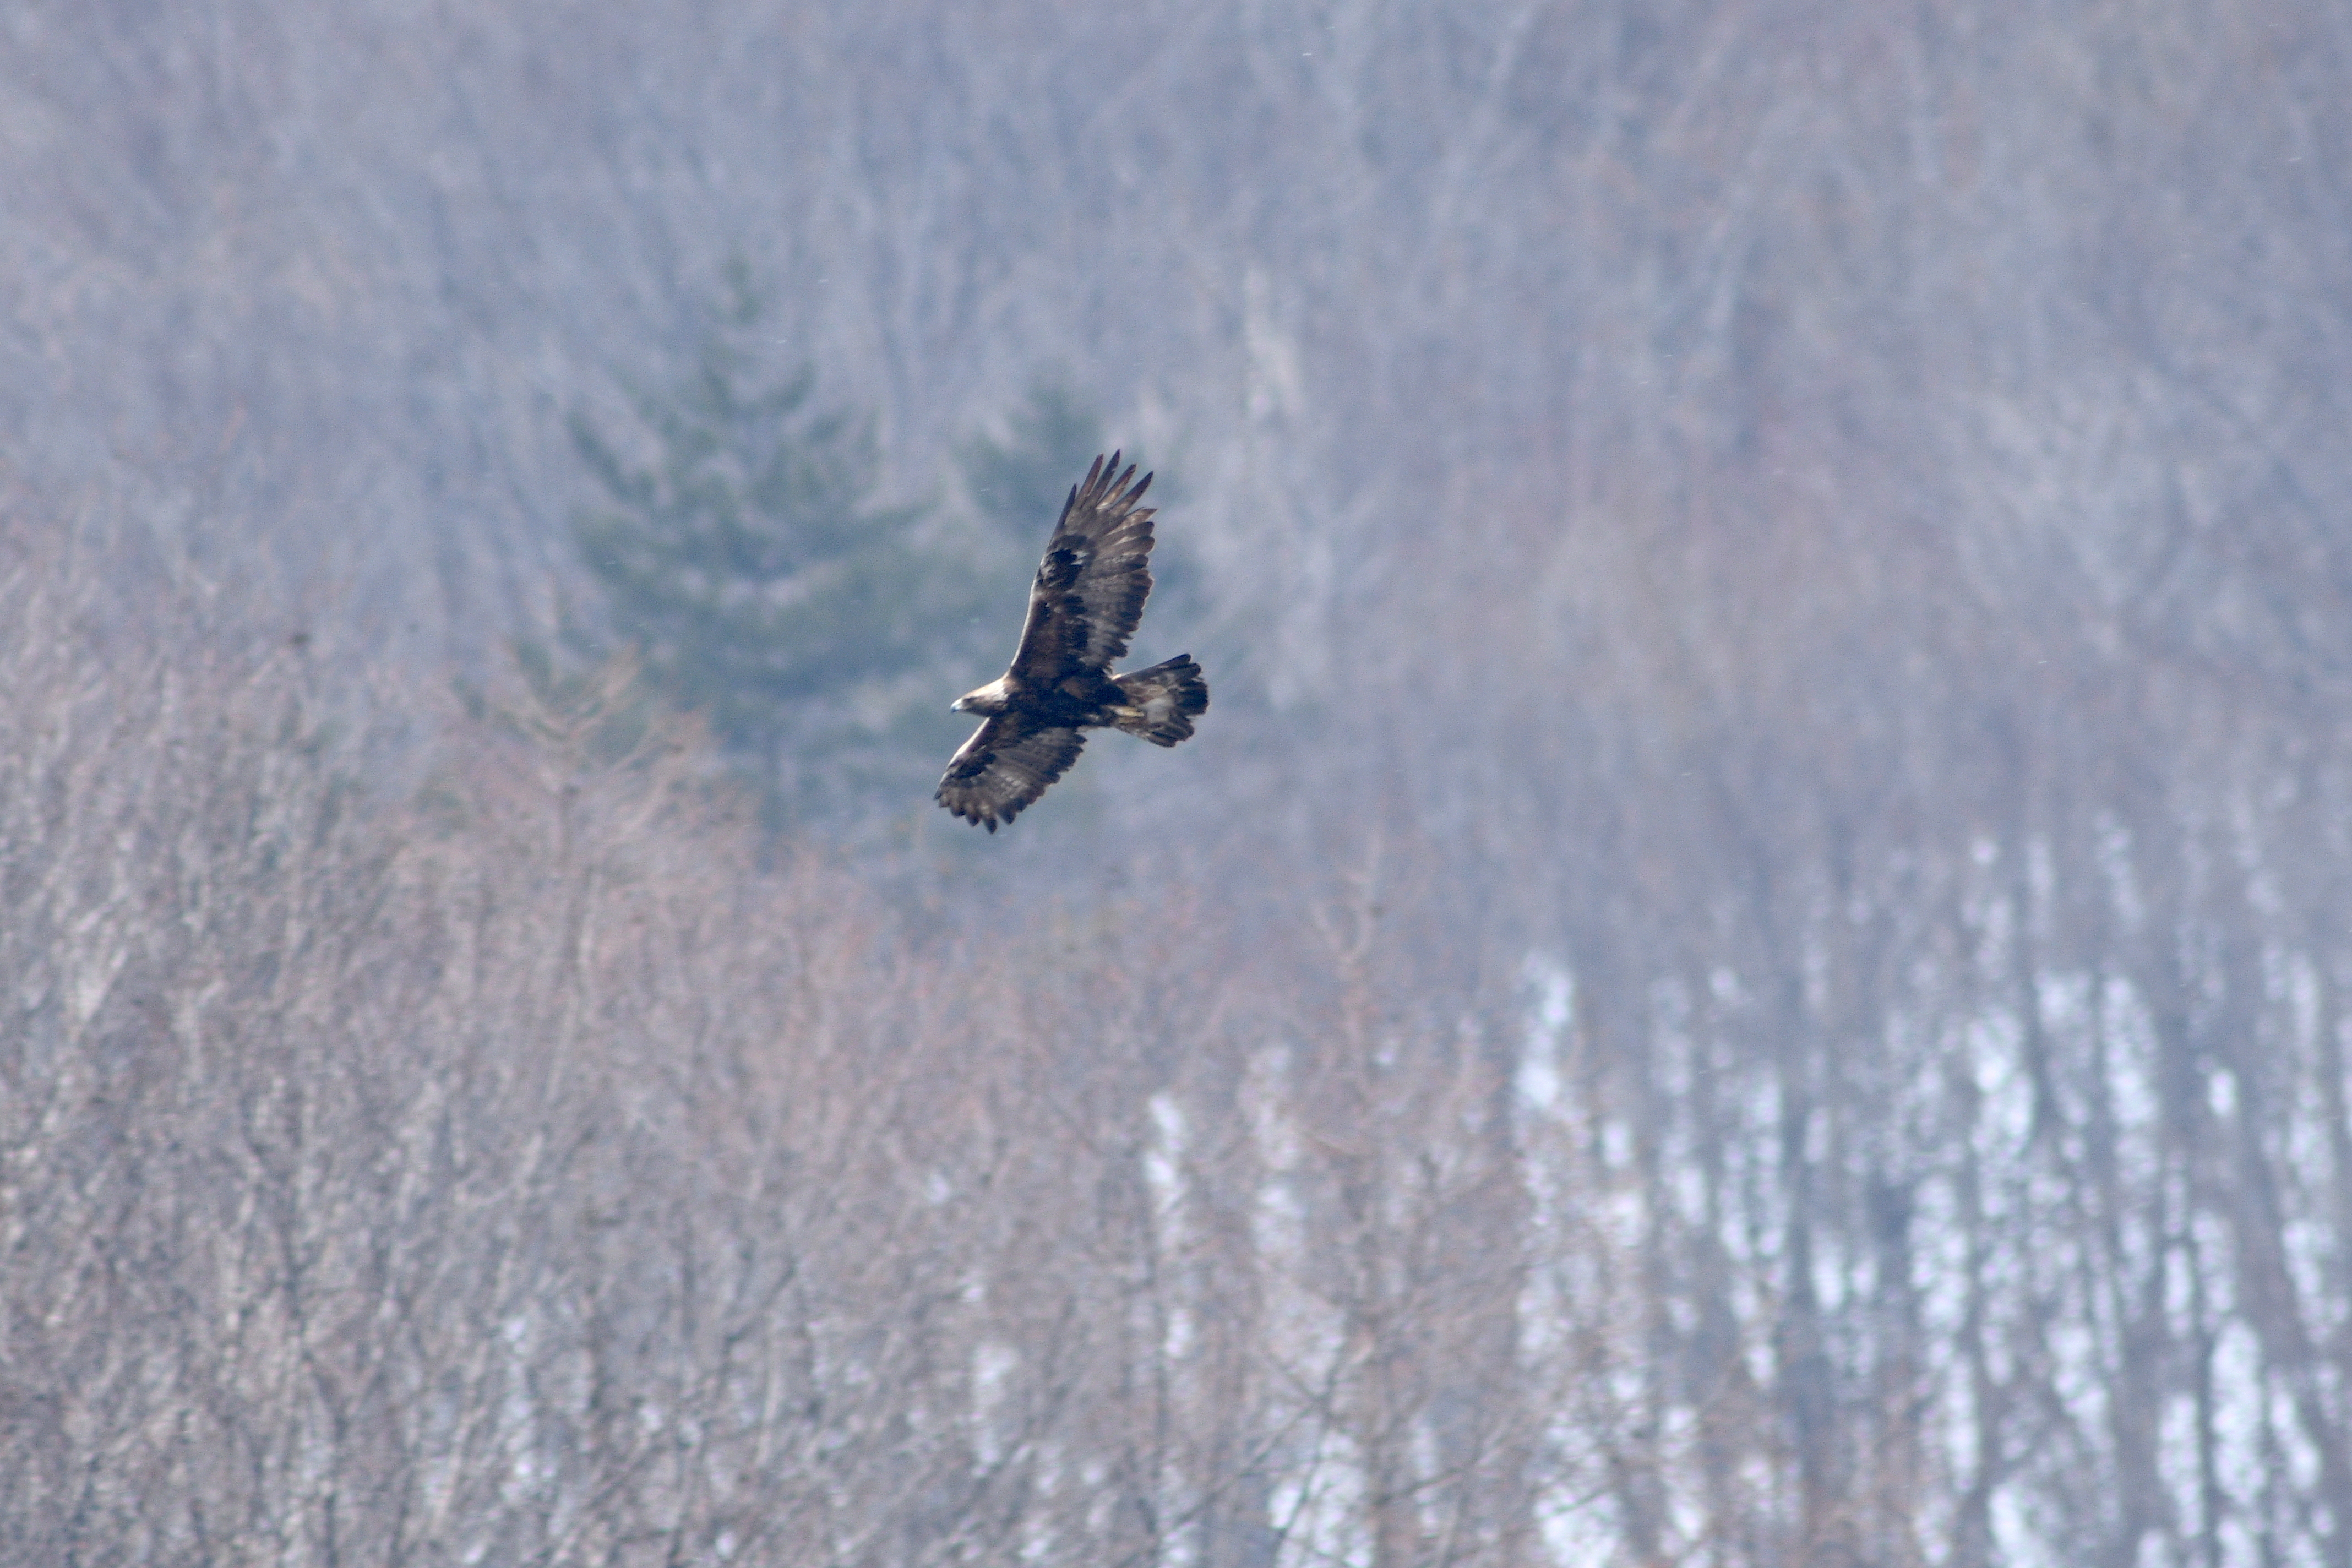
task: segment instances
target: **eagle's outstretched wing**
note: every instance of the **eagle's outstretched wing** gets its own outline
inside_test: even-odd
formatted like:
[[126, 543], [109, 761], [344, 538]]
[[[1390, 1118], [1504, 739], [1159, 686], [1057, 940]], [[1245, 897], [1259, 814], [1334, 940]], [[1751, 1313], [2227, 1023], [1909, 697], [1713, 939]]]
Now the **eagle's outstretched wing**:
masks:
[[1001, 823], [1009, 823], [1071, 765], [1084, 746], [1084, 733], [1075, 729], [1042, 726], [1022, 714], [1011, 713], [989, 718], [954, 754], [935, 796], [953, 815], [983, 826], [992, 834]]
[[1043, 688], [1081, 670], [1101, 671], [1126, 653], [1153, 583], [1147, 564], [1153, 543], [1153, 509], [1138, 506], [1152, 476], [1134, 483], [1134, 465], [1119, 473], [1119, 452], [1097, 458], [1084, 481], [1072, 489], [1034, 583], [1026, 621], [1010, 669], [1013, 679]]

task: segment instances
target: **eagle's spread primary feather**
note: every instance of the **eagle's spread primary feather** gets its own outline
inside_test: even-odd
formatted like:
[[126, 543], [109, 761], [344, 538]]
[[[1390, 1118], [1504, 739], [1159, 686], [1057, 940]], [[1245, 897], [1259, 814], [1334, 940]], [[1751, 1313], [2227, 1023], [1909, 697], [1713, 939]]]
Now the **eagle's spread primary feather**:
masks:
[[1097, 459], [1068, 497], [1034, 580], [1020, 643], [1005, 676], [959, 699], [956, 710], [983, 714], [986, 721], [953, 757], [935, 797], [953, 814], [994, 831], [1037, 798], [1078, 757], [1087, 728], [1114, 728], [1170, 747], [1189, 737], [1209, 698], [1199, 667], [1186, 654], [1127, 676], [1112, 676], [1108, 667], [1125, 655], [1153, 583], [1149, 568], [1154, 510], [1139, 505], [1151, 477], [1136, 481], [1134, 466], [1119, 470], [1119, 453]]

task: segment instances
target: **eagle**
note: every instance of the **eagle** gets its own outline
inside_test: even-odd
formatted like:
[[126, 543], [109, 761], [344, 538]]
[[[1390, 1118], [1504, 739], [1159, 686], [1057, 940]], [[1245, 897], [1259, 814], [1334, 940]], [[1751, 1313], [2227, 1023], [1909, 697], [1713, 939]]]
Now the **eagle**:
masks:
[[1125, 655], [1153, 584], [1149, 566], [1155, 510], [1139, 506], [1152, 476], [1136, 481], [1134, 465], [1120, 472], [1121, 453], [1097, 457], [1083, 481], [1071, 489], [1034, 580], [1020, 643], [1005, 675], [957, 699], [952, 710], [982, 714], [985, 721], [951, 759], [935, 796], [952, 815], [996, 832], [1042, 795], [1078, 758], [1087, 729], [1115, 729], [1169, 748], [1193, 735], [1193, 720], [1206, 710], [1210, 695], [1199, 667], [1187, 653], [1123, 676], [1112, 676], [1109, 666]]

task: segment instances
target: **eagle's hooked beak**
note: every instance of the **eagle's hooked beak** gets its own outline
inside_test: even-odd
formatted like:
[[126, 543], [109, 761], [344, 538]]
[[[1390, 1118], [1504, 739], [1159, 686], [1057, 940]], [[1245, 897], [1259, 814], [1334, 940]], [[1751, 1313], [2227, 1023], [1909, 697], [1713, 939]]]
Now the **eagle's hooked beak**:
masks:
[[968, 711], [968, 698], [960, 697], [951, 704], [950, 711], [959, 713]]

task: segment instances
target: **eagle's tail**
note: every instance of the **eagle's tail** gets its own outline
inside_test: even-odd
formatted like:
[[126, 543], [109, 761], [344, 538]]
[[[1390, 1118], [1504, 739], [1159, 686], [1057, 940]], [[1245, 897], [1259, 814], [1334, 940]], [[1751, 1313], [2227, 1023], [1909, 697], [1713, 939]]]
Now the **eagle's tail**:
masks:
[[1209, 693], [1199, 666], [1187, 655], [1181, 655], [1152, 667], [1116, 678], [1125, 701], [1114, 711], [1116, 727], [1121, 731], [1144, 738], [1160, 746], [1171, 747], [1193, 735], [1192, 720], [1208, 708]]

